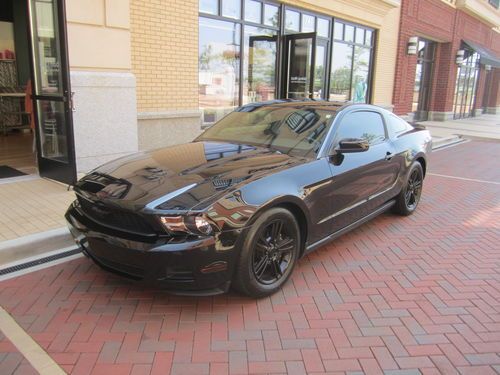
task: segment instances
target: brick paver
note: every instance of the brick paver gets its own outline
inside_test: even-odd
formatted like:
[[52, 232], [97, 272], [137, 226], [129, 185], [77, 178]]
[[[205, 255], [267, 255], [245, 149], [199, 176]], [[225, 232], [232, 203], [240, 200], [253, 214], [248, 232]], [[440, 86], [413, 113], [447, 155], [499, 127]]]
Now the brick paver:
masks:
[[[496, 374], [500, 369], [500, 185], [438, 176], [445, 175], [500, 182], [500, 143], [474, 141], [433, 154], [421, 205], [417, 214], [406, 218], [385, 214], [304, 258], [282, 291], [268, 298], [255, 300], [232, 294], [206, 298], [172, 296], [160, 290], [147, 289], [102, 271], [85, 258], [0, 283], [0, 303], [64, 369], [75, 374], [209, 374], [345, 373], [388, 374]], [[0, 341], [0, 366], [4, 366], [6, 341]]]

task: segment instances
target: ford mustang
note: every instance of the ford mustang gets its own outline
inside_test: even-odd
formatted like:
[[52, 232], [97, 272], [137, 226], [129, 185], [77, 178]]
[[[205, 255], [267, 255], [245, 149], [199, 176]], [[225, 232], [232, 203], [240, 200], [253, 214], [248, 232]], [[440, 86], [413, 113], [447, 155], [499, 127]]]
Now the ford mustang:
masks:
[[275, 293], [289, 278], [299, 258], [390, 208], [399, 215], [411, 215], [420, 201], [432, 136], [424, 128], [411, 125], [390, 112], [376, 106], [361, 104], [341, 104], [332, 102], [279, 100], [242, 106], [216, 123], [190, 143], [134, 154], [108, 163], [92, 171], [73, 186], [77, 198], [67, 211], [66, 216], [70, 230], [85, 254], [104, 269], [147, 283], [153, 282], [175, 293], [205, 295], [227, 292], [230, 287], [253, 298]]

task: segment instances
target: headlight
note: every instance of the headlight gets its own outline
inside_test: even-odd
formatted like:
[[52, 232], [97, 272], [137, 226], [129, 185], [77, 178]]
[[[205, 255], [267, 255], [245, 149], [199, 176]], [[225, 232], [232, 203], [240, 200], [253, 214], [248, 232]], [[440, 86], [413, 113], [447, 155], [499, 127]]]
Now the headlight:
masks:
[[160, 216], [159, 218], [161, 223], [166, 230], [171, 233], [179, 233], [199, 235], [210, 235], [213, 231], [212, 224], [202, 216]]
[[200, 216], [196, 216], [195, 219], [195, 225], [198, 231], [203, 234], [208, 235], [212, 233], [212, 227], [208, 221], [204, 218]]

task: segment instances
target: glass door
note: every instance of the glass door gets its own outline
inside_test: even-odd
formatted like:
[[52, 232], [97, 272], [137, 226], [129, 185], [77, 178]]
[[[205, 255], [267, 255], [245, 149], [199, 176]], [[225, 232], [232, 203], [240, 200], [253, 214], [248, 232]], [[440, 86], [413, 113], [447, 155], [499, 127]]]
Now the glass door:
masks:
[[293, 34], [284, 36], [284, 49], [283, 47], [284, 57], [283, 61], [284, 67], [283, 98], [288, 99], [296, 99], [313, 98], [314, 92], [314, 75], [316, 43], [316, 33], [304, 33], [300, 34]]
[[67, 60], [64, 0], [29, 0], [31, 43], [31, 53], [33, 90], [32, 94], [36, 126], [37, 144], [37, 154], [40, 176], [70, 184], [75, 181], [76, 175], [72, 121], [71, 99]]
[[428, 119], [429, 104], [431, 92], [433, 68], [435, 52], [435, 42], [420, 39], [418, 43], [418, 52], [413, 99], [412, 110], [414, 114], [414, 121], [424, 121]]
[[454, 119], [466, 118], [474, 116], [475, 102], [476, 100], [477, 86], [479, 75], [479, 67], [480, 55], [473, 50], [465, 48], [465, 55], [463, 63], [458, 67], [454, 101]]

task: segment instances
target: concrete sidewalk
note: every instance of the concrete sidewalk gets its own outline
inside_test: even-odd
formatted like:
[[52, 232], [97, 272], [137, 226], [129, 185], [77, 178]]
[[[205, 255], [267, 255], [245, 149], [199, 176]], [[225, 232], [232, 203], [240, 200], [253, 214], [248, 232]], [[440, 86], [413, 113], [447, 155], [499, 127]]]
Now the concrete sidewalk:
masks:
[[461, 136], [464, 138], [480, 138], [500, 140], [500, 115], [486, 115], [465, 119], [445, 121], [429, 121], [421, 122], [432, 134], [434, 143], [444, 139], [450, 139], [454, 137]]

